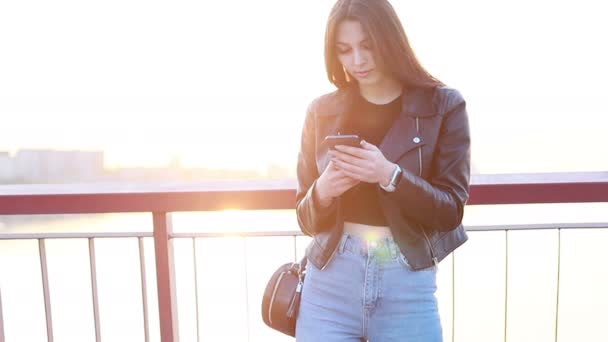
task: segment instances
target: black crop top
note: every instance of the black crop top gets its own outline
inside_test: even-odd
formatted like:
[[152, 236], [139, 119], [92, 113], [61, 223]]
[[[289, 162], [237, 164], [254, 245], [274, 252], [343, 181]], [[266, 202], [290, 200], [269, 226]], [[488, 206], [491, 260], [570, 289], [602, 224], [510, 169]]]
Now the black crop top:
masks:
[[[392, 125], [396, 117], [399, 115], [401, 107], [401, 96], [387, 104], [379, 105], [368, 102], [362, 96], [358, 96], [342, 127], [341, 134], [357, 134], [363, 139], [374, 145], [378, 146]], [[380, 206], [377, 191], [377, 183], [361, 183], [347, 191], [342, 196], [342, 205], [345, 221], [376, 226], [387, 226], [388, 224]]]

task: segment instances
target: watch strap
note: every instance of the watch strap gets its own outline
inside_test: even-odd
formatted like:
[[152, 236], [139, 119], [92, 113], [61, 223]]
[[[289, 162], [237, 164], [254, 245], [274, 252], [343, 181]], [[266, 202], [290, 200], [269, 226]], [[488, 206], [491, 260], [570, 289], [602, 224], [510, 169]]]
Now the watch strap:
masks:
[[395, 169], [392, 174], [389, 182], [387, 186], [385, 186], [379, 183], [379, 185], [383, 190], [387, 192], [391, 192], [395, 191], [397, 185], [400, 179], [402, 171], [399, 165], [396, 165]]

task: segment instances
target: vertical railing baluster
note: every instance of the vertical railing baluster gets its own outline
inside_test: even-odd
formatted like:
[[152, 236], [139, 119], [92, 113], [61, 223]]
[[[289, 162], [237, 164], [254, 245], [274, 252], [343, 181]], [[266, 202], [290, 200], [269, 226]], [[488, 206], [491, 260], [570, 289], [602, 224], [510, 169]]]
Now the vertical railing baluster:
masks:
[[294, 262], [296, 262], [298, 261], [297, 250], [297, 235], [293, 235], [294, 249]]
[[43, 291], [45, 306], [45, 310], [47, 333], [47, 342], [53, 342], [54, 339], [53, 334], [52, 316], [50, 296], [49, 287], [48, 276], [47, 261], [46, 257], [45, 240], [43, 239], [38, 239], [39, 249], [39, 254], [40, 260]]
[[243, 243], [244, 266], [245, 276], [245, 290], [246, 312], [246, 321], [247, 337], [247, 341], [250, 341], [250, 324], [249, 301], [249, 289], [248, 285], [247, 258], [247, 250], [246, 237], [242, 237]]
[[97, 284], [96, 267], [95, 247], [93, 238], [88, 238], [89, 248], [90, 265], [91, 279], [91, 283], [93, 306], [94, 321], [96, 342], [101, 342], [100, 319], [99, 311], [98, 294]]
[[161, 340], [163, 342], [178, 342], [178, 323], [176, 297], [174, 261], [173, 244], [171, 240], [172, 228], [171, 214], [164, 212], [153, 212], [153, 218], [155, 251], [159, 313]]
[[561, 270], [561, 228], [558, 228], [558, 236], [557, 271], [557, 279], [556, 298], [556, 302], [555, 325], [555, 341], [558, 342], [559, 307], [560, 286]]
[[140, 271], [142, 291], [142, 296], [144, 328], [145, 342], [149, 342], [149, 318], [148, 311], [147, 288], [147, 279], [145, 265], [145, 256], [143, 238], [139, 236], [138, 241], [139, 252], [140, 266]]
[[200, 342], [200, 316], [199, 305], [198, 282], [197, 260], [196, 243], [196, 239], [194, 236], [192, 239], [193, 254], [194, 276], [195, 299], [196, 315], [196, 324], [197, 342]]
[[504, 333], [503, 338], [504, 342], [507, 342], [507, 337], [508, 305], [508, 266], [509, 268], [508, 259], [508, 250], [509, 246], [508, 241], [508, 229], [505, 229], [505, 284], [504, 307]]
[[456, 293], [455, 292], [455, 270], [456, 272], [455, 265], [455, 256], [456, 252], [454, 251], [452, 254], [452, 324], [451, 328], [452, 332], [452, 342], [456, 341], [455, 340], [455, 302], [456, 304], [455, 297]]
[[2, 305], [2, 301], [1, 288], [0, 290], [0, 342], [5, 342], [4, 333], [3, 312]]

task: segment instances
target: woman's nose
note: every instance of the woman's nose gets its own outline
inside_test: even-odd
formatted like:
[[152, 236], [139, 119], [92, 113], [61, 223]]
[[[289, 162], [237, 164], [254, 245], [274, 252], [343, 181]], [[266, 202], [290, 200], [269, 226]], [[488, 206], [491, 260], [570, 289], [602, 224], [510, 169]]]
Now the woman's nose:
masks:
[[362, 65], [365, 63], [366, 59], [363, 51], [359, 49], [354, 49], [353, 53], [354, 53], [353, 57], [354, 59], [353, 61], [355, 65]]

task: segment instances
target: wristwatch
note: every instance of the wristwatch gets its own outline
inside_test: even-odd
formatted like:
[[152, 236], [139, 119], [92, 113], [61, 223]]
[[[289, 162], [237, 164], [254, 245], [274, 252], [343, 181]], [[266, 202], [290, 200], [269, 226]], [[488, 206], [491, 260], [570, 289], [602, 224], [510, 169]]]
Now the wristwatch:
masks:
[[399, 165], [396, 165], [395, 169], [393, 172], [388, 185], [386, 186], [383, 185], [379, 183], [379, 185], [383, 190], [387, 192], [391, 192], [395, 191], [397, 185], [401, 177], [402, 171]]

